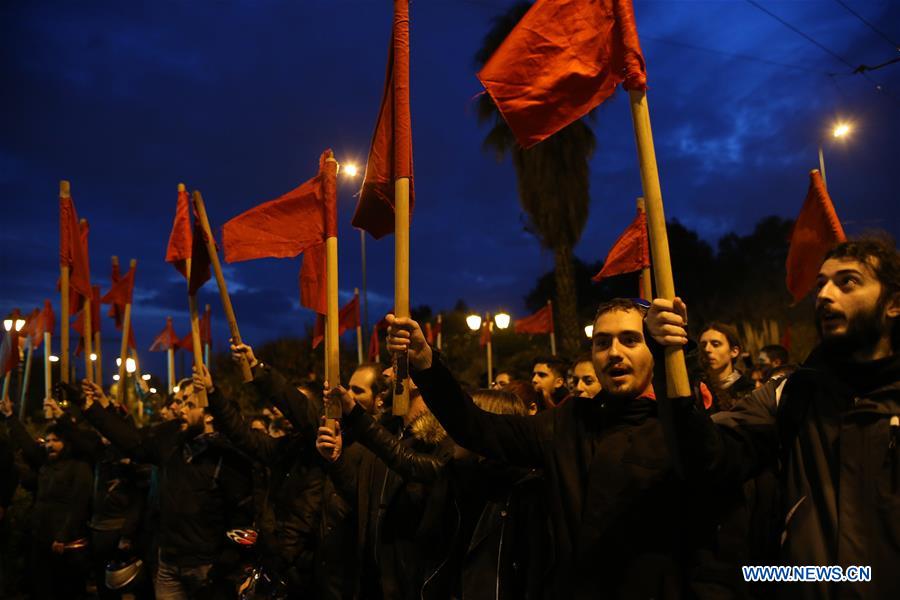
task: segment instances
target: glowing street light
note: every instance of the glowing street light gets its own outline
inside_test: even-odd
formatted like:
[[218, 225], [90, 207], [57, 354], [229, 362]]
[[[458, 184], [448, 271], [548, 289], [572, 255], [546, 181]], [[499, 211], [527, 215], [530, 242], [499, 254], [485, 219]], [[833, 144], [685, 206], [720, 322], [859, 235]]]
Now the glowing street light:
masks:
[[[852, 125], [848, 122], [838, 122], [833, 127], [831, 131], [831, 137], [834, 139], [844, 139], [852, 132]], [[823, 147], [824, 143], [824, 139], [820, 138], [818, 150], [819, 154], [819, 170], [823, 181], [827, 189], [826, 173], [825, 168]]]
[[498, 328], [502, 330], [508, 328], [511, 320], [510, 314], [500, 312], [494, 316], [494, 321]]
[[476, 314], [472, 314], [466, 317], [466, 323], [471, 331], [478, 331], [481, 327], [482, 321], [482, 317]]
[[127, 358], [126, 361], [126, 371], [130, 374], [134, 373], [136, 370], [136, 364], [133, 358]]
[[593, 324], [590, 324], [586, 326], [585, 325], [584, 330], [585, 334], [588, 339], [591, 339], [593, 334], [593, 328], [594, 328]]
[[838, 123], [834, 128], [832, 134], [834, 138], [840, 138], [845, 136], [850, 133], [851, 129], [850, 124], [846, 123]]
[[121, 366], [121, 358], [116, 358], [116, 366], [119, 367]]
[[119, 381], [119, 379], [120, 379], [118, 374], [114, 374], [112, 378], [114, 382], [115, 381]]
[[359, 174], [359, 170], [356, 164], [349, 164], [341, 165], [341, 170], [344, 175], [351, 178], [355, 177]]
[[97, 354], [95, 353], [91, 353], [89, 357], [91, 361], [96, 361], [97, 359]]
[[50, 355], [49, 357], [49, 361], [52, 362], [57, 362], [60, 360], [59, 356], [55, 355]]
[[180, 387], [179, 385], [175, 385], [174, 387], [173, 385], [172, 391], [173, 393], [177, 393], [180, 391]]
[[151, 378], [151, 374], [147, 373], [146, 373], [142, 375], [142, 379], [145, 381], [149, 381]]
[[157, 393], [157, 389], [154, 387], [150, 387], [149, 389], [150, 393], [154, 394]]
[[3, 322], [4, 329], [8, 332], [12, 330], [14, 326], [17, 333], [23, 328], [25, 324], [25, 319], [5, 319]]

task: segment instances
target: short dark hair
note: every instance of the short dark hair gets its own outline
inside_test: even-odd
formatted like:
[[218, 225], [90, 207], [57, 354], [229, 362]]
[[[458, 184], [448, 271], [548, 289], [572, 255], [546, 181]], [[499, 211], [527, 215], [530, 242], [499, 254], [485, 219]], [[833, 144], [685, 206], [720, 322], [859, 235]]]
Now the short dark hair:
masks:
[[528, 411], [524, 401], [516, 394], [510, 391], [504, 390], [497, 390], [483, 389], [475, 392], [472, 397], [474, 403], [481, 409], [494, 414], [526, 415]]
[[368, 362], [358, 365], [354, 372], [365, 369], [371, 370], [373, 373], [373, 380], [371, 388], [372, 389], [373, 397], [376, 396], [388, 388], [387, 381], [383, 374], [384, 369], [380, 363], [374, 362]]
[[784, 346], [777, 344], [765, 345], [760, 349], [760, 353], [765, 353], [771, 360], [779, 360], [782, 365], [787, 365], [789, 361], [789, 351]]
[[645, 306], [645, 300], [639, 303], [635, 300], [626, 298], [614, 298], [600, 304], [597, 309], [593, 322], [595, 323], [600, 316], [609, 312], [616, 311], [636, 311], [645, 316], [649, 305]]
[[568, 364], [563, 360], [557, 357], [551, 356], [537, 356], [532, 362], [532, 370], [536, 364], [546, 364], [547, 366], [553, 373], [557, 377], [565, 379], [567, 374]]
[[571, 364], [571, 369], [574, 369], [579, 364], [587, 362], [593, 364], [593, 360], [591, 354], [582, 354], [577, 357]]
[[736, 347], [742, 349], [743, 346], [736, 328], [729, 324], [717, 321], [714, 321], [709, 323], [701, 330], [700, 335], [710, 330], [717, 331], [725, 336], [731, 348]]
[[[858, 261], [869, 266], [883, 288], [879, 300], [879, 306], [883, 306], [890, 298], [900, 293], [900, 253], [893, 238], [885, 232], [876, 232], [841, 243], [827, 253], [824, 260], [833, 259], [850, 259]], [[896, 319], [893, 324], [891, 333], [893, 350], [900, 348], [900, 319]]]

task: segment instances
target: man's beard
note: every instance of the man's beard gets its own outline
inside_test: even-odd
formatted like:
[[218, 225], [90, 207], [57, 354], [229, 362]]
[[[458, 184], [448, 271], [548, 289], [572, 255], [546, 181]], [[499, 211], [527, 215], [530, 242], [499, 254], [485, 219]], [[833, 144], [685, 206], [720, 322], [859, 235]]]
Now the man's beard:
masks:
[[816, 314], [816, 328], [824, 349], [829, 354], [837, 358], [846, 360], [855, 353], [865, 354], [874, 350], [886, 330], [890, 325], [883, 316], [885, 305], [880, 299], [872, 310], [860, 313], [852, 319], [848, 319], [846, 333], [828, 338], [823, 335], [820, 315]]

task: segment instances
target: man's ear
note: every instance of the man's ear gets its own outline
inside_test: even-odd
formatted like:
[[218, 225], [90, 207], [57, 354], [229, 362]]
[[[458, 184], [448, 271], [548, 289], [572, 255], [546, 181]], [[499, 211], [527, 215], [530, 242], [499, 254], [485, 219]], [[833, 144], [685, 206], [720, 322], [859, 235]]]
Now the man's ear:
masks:
[[557, 377], [554, 382], [554, 388], [558, 388], [566, 386], [565, 385], [565, 379], [560, 377]]
[[900, 318], [900, 292], [892, 296], [887, 303], [885, 311], [886, 316], [892, 319], [896, 318]]
[[739, 357], [741, 352], [741, 348], [738, 346], [732, 346], [729, 354], [732, 359], [733, 360]]

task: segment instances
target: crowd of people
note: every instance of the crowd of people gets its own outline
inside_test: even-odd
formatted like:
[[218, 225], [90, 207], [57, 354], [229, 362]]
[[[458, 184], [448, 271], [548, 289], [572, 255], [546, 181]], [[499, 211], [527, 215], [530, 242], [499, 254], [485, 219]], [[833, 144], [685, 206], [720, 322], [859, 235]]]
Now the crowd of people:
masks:
[[[500, 371], [490, 389], [470, 390], [459, 384], [414, 320], [388, 315], [387, 349], [408, 355], [411, 378], [408, 411], [394, 415], [391, 370], [374, 363], [359, 365], [347, 382], [289, 382], [275, 364], [262, 363], [247, 344], [231, 345], [232, 358], [250, 362], [258, 411], [249, 414], [217, 387], [214, 375], [200, 364], [158, 413], [158, 421], [141, 427], [97, 384], [59, 385], [46, 407], [39, 440], [17, 419], [7, 398], [0, 407], [0, 527], [8, 544], [10, 499], [19, 484], [32, 493], [26, 581], [33, 598], [311, 598], [360, 599], [665, 598], [797, 597], [812, 598], [900, 598], [900, 255], [891, 241], [875, 237], [844, 242], [829, 253], [819, 271], [814, 316], [820, 342], [810, 356], [793, 365], [787, 350], [775, 344], [748, 358], [735, 329], [724, 322], [707, 323], [693, 340], [688, 334], [688, 307], [680, 300], [611, 299], [597, 308], [590, 354], [569, 362], [556, 357], [535, 357], [531, 374]], [[750, 565], [871, 566], [870, 581], [750, 582], [740, 567]], [[666, 354], [682, 348], [691, 371], [690, 395], [675, 397], [667, 384]], [[341, 419], [325, 419], [325, 403], [340, 403]]]

